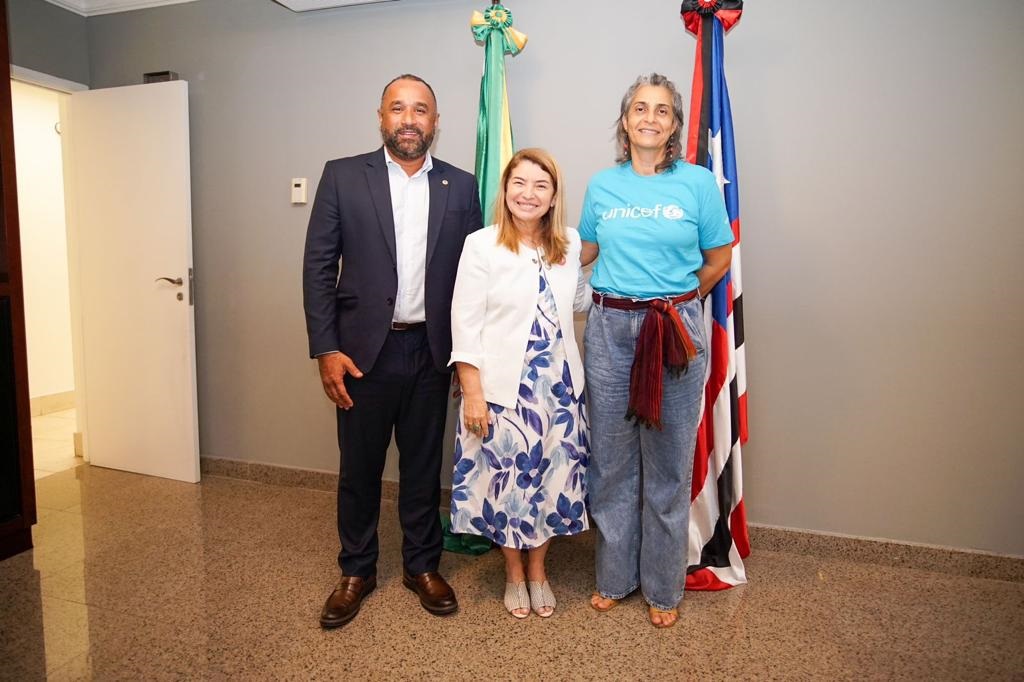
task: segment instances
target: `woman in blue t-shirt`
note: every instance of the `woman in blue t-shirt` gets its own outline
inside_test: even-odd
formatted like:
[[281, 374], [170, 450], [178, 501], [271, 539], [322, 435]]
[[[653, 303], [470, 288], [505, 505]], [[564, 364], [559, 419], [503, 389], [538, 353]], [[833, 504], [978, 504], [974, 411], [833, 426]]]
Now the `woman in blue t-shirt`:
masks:
[[605, 612], [639, 587], [648, 605], [650, 621], [656, 627], [674, 626], [685, 585], [692, 464], [705, 378], [707, 340], [701, 298], [725, 273], [730, 265], [733, 236], [716, 178], [707, 169], [681, 161], [682, 103], [674, 84], [661, 74], [639, 77], [623, 96], [617, 129], [618, 165], [595, 174], [588, 185], [579, 226], [583, 265], [597, 259], [591, 282], [595, 295], [585, 331], [585, 361], [592, 436], [588, 487], [591, 516], [596, 526], [596, 590], [590, 605]]

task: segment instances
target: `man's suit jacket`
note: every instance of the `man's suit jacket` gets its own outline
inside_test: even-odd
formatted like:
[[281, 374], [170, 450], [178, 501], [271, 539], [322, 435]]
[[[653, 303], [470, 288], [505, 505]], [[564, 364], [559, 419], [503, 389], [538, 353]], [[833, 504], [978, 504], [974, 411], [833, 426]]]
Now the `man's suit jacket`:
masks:
[[[350, 356], [359, 369], [368, 373], [374, 365], [392, 322], [397, 289], [396, 238], [387, 168], [383, 148], [370, 153], [327, 162], [315, 196], [306, 237], [303, 274], [304, 305], [311, 358], [336, 349]], [[477, 184], [472, 175], [434, 157], [432, 170], [428, 173], [429, 199], [425, 285], [425, 313], [428, 339], [435, 366], [443, 370], [447, 365], [451, 350], [450, 314], [454, 282], [465, 237], [482, 226]]]

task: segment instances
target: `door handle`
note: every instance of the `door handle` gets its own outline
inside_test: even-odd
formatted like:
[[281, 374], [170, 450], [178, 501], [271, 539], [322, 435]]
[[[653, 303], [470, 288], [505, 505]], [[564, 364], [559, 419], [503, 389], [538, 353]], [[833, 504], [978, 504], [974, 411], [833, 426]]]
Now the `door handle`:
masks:
[[173, 284], [177, 286], [183, 286], [183, 279], [180, 277], [174, 279], [167, 277], [159, 277], [154, 280], [155, 282], [164, 281]]

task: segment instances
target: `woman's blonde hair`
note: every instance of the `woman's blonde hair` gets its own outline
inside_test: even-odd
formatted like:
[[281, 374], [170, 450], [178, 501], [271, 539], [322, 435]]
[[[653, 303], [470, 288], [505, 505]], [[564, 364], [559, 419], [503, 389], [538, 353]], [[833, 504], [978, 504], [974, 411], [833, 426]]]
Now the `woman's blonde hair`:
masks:
[[553, 205], [541, 219], [540, 246], [548, 263], [559, 264], [564, 262], [568, 249], [569, 243], [565, 221], [565, 211], [562, 193], [562, 177], [560, 169], [552, 156], [541, 148], [527, 148], [516, 152], [503, 171], [494, 210], [494, 221], [498, 228], [497, 242], [514, 253], [519, 253], [520, 235], [514, 224], [512, 215], [506, 203], [506, 189], [512, 173], [518, 165], [525, 161], [533, 162], [551, 177], [553, 186]]

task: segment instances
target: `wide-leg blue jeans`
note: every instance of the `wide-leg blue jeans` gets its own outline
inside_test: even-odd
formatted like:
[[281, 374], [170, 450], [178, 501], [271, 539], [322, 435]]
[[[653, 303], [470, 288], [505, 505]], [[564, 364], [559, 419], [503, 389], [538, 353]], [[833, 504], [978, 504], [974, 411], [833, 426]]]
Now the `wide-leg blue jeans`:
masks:
[[674, 379], [665, 373], [661, 412], [662, 430], [644, 428], [625, 419], [629, 398], [629, 379], [637, 339], [647, 310], [618, 310], [596, 304], [590, 309], [585, 332], [585, 361], [592, 448], [588, 478], [590, 513], [596, 527], [596, 573], [598, 593], [608, 598], [621, 599], [639, 587], [647, 603], [662, 610], [674, 608], [683, 597], [687, 565], [689, 511], [694, 448], [704, 385], [707, 345], [701, 301], [695, 299], [675, 306], [698, 352], [685, 373]]

